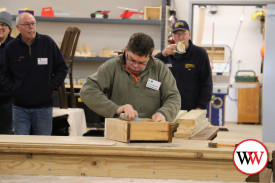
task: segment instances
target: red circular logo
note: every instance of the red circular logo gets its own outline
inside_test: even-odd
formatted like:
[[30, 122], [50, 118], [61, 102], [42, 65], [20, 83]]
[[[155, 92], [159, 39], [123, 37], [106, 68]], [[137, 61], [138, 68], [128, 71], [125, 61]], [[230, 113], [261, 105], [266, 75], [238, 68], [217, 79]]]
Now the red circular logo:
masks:
[[252, 175], [256, 174], [262, 171], [266, 166], [268, 162], [268, 152], [264, 144], [256, 140], [252, 139], [248, 139], [239, 143], [235, 148], [233, 154], [233, 158], [234, 164], [239, 171], [245, 174]]

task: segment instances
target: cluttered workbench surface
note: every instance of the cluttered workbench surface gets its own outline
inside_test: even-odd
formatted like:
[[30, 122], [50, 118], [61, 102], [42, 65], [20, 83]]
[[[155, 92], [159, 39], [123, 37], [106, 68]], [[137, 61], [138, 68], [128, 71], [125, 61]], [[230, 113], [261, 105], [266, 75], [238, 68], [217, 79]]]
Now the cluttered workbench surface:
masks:
[[[235, 147], [224, 147], [212, 148], [208, 147], [209, 140], [188, 140], [180, 138], [173, 138], [171, 143], [152, 142], [130, 143], [126, 143], [110, 140], [103, 137], [82, 137], [60, 136], [26, 136], [2, 135], [0, 138], [0, 175], [11, 174], [18, 175], [22, 174], [29, 175], [40, 175], [79, 176], [112, 177], [170, 179], [221, 181], [244, 181], [247, 175], [241, 173], [236, 169], [232, 160], [232, 154]], [[250, 138], [261, 140], [261, 125], [239, 125], [233, 124], [224, 125], [229, 131], [219, 131], [216, 138], [213, 142], [220, 142], [224, 141], [232, 143], [238, 143], [242, 140]], [[275, 148], [275, 144], [269, 143], [266, 146], [270, 154]]]

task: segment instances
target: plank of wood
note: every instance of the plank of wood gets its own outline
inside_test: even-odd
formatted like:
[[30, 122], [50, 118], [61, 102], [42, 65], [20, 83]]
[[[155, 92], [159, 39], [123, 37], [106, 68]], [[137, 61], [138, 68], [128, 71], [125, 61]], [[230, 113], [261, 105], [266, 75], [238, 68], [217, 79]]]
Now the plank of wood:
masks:
[[150, 121], [152, 122], [129, 122], [130, 124], [130, 141], [167, 141], [171, 142], [172, 138], [171, 123], [167, 122], [154, 122]]
[[210, 123], [208, 122], [208, 118], [205, 118], [202, 123], [195, 128], [193, 129], [178, 128], [178, 131], [173, 135], [176, 137], [182, 138], [186, 138], [190, 139], [192, 137], [196, 135], [205, 129], [209, 127]]
[[186, 115], [184, 115], [182, 119], [195, 119], [193, 120], [197, 119], [201, 119], [205, 118], [207, 111], [205, 110], [193, 110], [189, 111]]
[[197, 126], [192, 134], [192, 136], [193, 136], [200, 132], [206, 128], [210, 126], [210, 124], [208, 118], [205, 118], [205, 119], [201, 121], [201, 123]]
[[236, 141], [241, 142], [242, 140], [249, 139], [255, 139], [261, 141], [262, 141], [262, 125], [252, 125], [242, 124], [238, 124], [234, 122], [228, 122], [222, 127], [225, 127], [229, 130], [227, 131], [219, 131], [216, 138], [214, 140], [218, 142], [223, 141], [232, 141], [233, 138], [235, 142]]
[[196, 126], [197, 126], [205, 119], [206, 115], [206, 110], [192, 110], [190, 111], [186, 114], [178, 119], [177, 122], [178, 124], [179, 122], [179, 129], [183, 124], [187, 124], [191, 127], [188, 128], [196, 128]]
[[175, 122], [179, 119], [183, 117], [184, 115], [188, 113], [188, 111], [186, 110], [180, 110], [173, 122]]
[[176, 132], [174, 133], [174, 137], [179, 138], [185, 138], [187, 139], [193, 134], [187, 131], [182, 131], [184, 132]]
[[[227, 160], [217, 159], [213, 160], [197, 158], [183, 158], [151, 157], [143, 157], [139, 155], [143, 152], [137, 151], [134, 157], [126, 156], [119, 156], [115, 155], [111, 156], [102, 155], [94, 156], [87, 155], [59, 154], [46, 154], [40, 153], [27, 155], [23, 153], [0, 153], [0, 160], [1, 164], [0, 169], [0, 174], [19, 174], [36, 175], [83, 176], [112, 177], [150, 178], [159, 179], [182, 179], [189, 180], [212, 181], [218, 181], [241, 182], [245, 181], [246, 175], [237, 170], [231, 160]], [[198, 177], [196, 172], [200, 172]]]
[[173, 122], [171, 124], [172, 131], [173, 133], [176, 132], [177, 129], [179, 125], [178, 120], [178, 119], [182, 118], [185, 114], [187, 114], [188, 111], [186, 110], [180, 110]]
[[184, 138], [189, 138], [194, 135], [198, 133], [209, 126], [208, 118], [206, 118], [206, 110], [191, 110], [186, 114], [178, 119], [177, 121], [179, 124], [177, 130], [174, 134], [175, 137]]
[[[142, 178], [130, 178], [110, 177], [101, 177], [95, 176], [97, 177], [87, 176], [62, 176], [42, 175], [16, 175], [0, 174], [0, 180], [4, 183], [24, 182], [33, 183], [48, 183], [46, 182], [62, 183], [66, 182], [67, 183], [97, 183], [145, 183], [167, 183], [167, 181], [170, 183], [183, 183], [183, 180], [176, 179], [172, 178], [167, 180], [168, 179], [152, 179], [146, 178], [148, 179]], [[185, 181], [187, 182], [192, 183], [196, 183], [199, 181]]]
[[190, 138], [190, 140], [212, 140], [216, 137], [219, 130], [218, 128], [214, 127], [210, 127], [206, 128], [197, 134]]
[[124, 142], [129, 142], [130, 140], [130, 125], [128, 122], [128, 121], [118, 119], [110, 118], [106, 118], [105, 121], [105, 137], [108, 139]]

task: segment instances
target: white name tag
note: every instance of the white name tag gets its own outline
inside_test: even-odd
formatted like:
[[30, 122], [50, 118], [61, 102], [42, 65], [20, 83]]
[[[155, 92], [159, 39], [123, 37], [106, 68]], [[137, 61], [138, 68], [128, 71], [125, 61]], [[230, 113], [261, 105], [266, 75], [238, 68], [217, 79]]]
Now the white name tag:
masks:
[[172, 64], [169, 63], [165, 65], [168, 67], [169, 68], [173, 67], [172, 66]]
[[154, 80], [149, 78], [147, 82], [146, 87], [156, 90], [159, 90], [161, 83], [161, 82]]
[[47, 65], [48, 63], [48, 58], [38, 58], [38, 65]]

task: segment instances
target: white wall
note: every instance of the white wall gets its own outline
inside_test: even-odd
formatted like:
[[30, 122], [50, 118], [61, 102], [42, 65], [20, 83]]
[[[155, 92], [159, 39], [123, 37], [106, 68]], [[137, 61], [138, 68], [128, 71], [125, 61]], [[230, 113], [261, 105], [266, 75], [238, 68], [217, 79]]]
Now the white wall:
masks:
[[[234, 83], [235, 79], [235, 73], [239, 70], [251, 70], [255, 71], [257, 76], [261, 75], [260, 71], [261, 65], [261, 59], [260, 50], [264, 42], [263, 35], [260, 30], [261, 25], [259, 19], [254, 20], [250, 17], [259, 9], [254, 6], [218, 6], [218, 12], [213, 15], [209, 12], [210, 7], [207, 5], [206, 11], [204, 31], [203, 39], [201, 44], [212, 44], [213, 23], [214, 25], [214, 45], [224, 44], [229, 46], [232, 50], [234, 48], [232, 56], [232, 63], [230, 83]], [[231, 88], [229, 91], [229, 96], [231, 97], [226, 97], [225, 114], [225, 121], [237, 121], [237, 89]], [[194, 24], [194, 29], [193, 34], [196, 35], [196, 31], [199, 31], [195, 28], [199, 25]], [[193, 14], [198, 15], [198, 7]], [[194, 20], [195, 23], [198, 16], [197, 15]], [[240, 27], [239, 35], [237, 35], [239, 27]], [[192, 40], [196, 43], [196, 37]]]
[[[255, 71], [257, 76], [261, 76], [260, 70], [261, 66], [261, 59], [260, 50], [264, 42], [263, 35], [260, 30], [261, 25], [259, 19], [252, 20], [252, 15], [259, 9], [254, 6], [219, 6], [217, 10], [219, 11], [214, 15], [209, 12], [210, 7], [206, 6], [205, 21], [202, 44], [212, 45], [213, 24], [214, 22], [214, 45], [228, 45], [232, 49], [236, 40], [236, 44], [232, 56], [232, 69], [230, 81], [231, 83], [235, 82], [234, 77], [237, 70], [251, 70]], [[237, 102], [238, 94], [237, 89], [230, 88], [229, 93], [230, 97], [226, 97], [225, 112], [225, 121], [237, 122]], [[176, 0], [175, 3], [177, 6], [177, 14], [179, 19], [184, 19], [188, 21], [191, 17], [188, 17], [189, 11], [189, 1]], [[196, 37], [198, 29], [199, 7], [195, 6], [194, 10], [193, 24], [193, 28], [192, 32], [193, 36], [193, 42], [196, 43]], [[237, 36], [238, 29], [241, 23], [239, 35]], [[242, 23], [240, 22], [242, 17]]]

